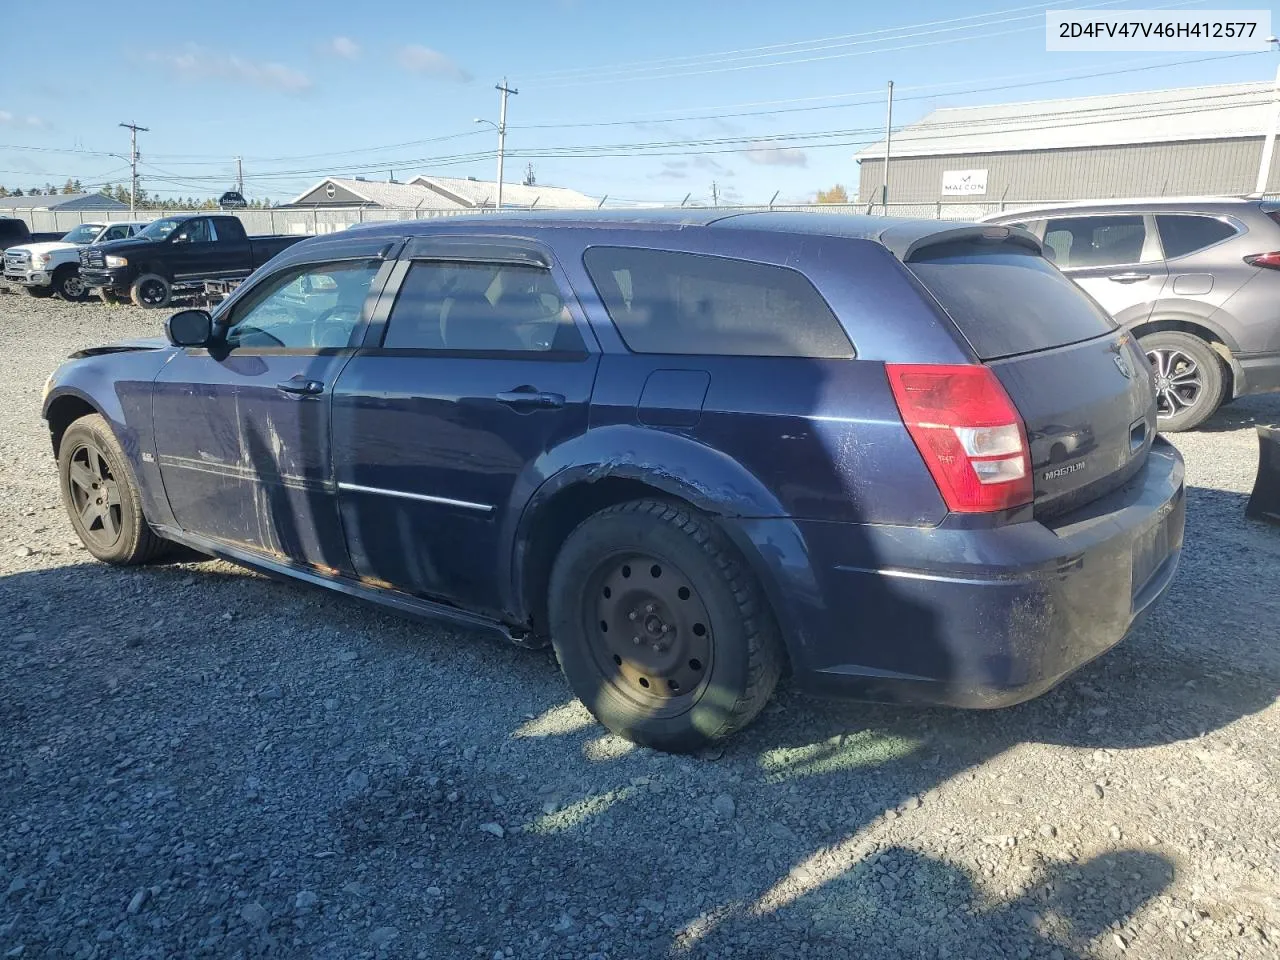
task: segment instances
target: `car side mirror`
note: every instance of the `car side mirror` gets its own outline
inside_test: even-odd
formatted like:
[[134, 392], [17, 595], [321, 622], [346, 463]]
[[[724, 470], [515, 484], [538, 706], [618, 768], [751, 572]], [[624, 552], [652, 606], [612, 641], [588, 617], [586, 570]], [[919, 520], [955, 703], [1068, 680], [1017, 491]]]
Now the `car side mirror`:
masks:
[[206, 310], [188, 309], [171, 315], [165, 322], [165, 331], [167, 339], [172, 345], [180, 347], [203, 347], [208, 345], [212, 337], [213, 325], [211, 316]]

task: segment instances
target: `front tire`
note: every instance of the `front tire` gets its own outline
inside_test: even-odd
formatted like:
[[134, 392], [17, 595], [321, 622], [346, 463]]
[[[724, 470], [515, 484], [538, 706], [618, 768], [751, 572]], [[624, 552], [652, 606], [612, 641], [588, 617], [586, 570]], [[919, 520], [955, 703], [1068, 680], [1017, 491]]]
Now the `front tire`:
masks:
[[78, 268], [74, 266], [67, 266], [59, 269], [55, 274], [53, 281], [53, 290], [63, 299], [70, 302], [83, 302], [89, 299], [89, 290], [79, 275]]
[[549, 602], [552, 644], [571, 689], [603, 725], [620, 736], [655, 749], [682, 752], [695, 750], [745, 727], [767, 703], [781, 674], [784, 654], [772, 614], [754, 574], [711, 520], [687, 506], [654, 500], [621, 503], [588, 517], [565, 541], [551, 571]]
[[149, 273], [141, 275], [137, 278], [131, 288], [130, 296], [132, 301], [136, 306], [146, 308], [161, 308], [167, 306], [171, 299], [172, 293], [170, 284], [165, 278], [157, 274]]
[[116, 565], [134, 565], [152, 561], [163, 553], [168, 544], [151, 530], [144, 517], [138, 485], [123, 451], [106, 421], [98, 414], [78, 418], [65, 432], [59, 446], [58, 467], [62, 498], [73, 528], [88, 551], [99, 560]]
[[1197, 427], [1216, 411], [1223, 401], [1226, 392], [1227, 378], [1223, 363], [1215, 351], [1203, 340], [1191, 334], [1177, 331], [1159, 331], [1140, 338], [1139, 343], [1151, 364], [1157, 398], [1158, 430], [1165, 433], [1183, 432]]

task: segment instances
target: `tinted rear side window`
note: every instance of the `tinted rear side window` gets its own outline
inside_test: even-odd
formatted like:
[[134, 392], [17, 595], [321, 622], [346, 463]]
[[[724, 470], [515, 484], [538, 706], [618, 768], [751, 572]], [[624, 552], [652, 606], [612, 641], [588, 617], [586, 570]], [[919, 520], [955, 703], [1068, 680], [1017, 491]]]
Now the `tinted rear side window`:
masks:
[[1116, 329], [1112, 319], [1074, 284], [1042, 257], [1025, 248], [1009, 246], [995, 249], [967, 244], [949, 244], [925, 249], [907, 266], [944, 308], [981, 359], [986, 360], [1042, 350], [1089, 339]]
[[584, 253], [585, 266], [626, 346], [636, 353], [849, 358], [855, 355], [850, 341], [826, 302], [804, 275], [788, 268], [714, 256], [633, 248], [595, 247]]
[[1205, 248], [1228, 238], [1236, 233], [1235, 227], [1220, 220], [1205, 216], [1181, 215], [1156, 215], [1156, 221], [1166, 259], [1183, 256]]

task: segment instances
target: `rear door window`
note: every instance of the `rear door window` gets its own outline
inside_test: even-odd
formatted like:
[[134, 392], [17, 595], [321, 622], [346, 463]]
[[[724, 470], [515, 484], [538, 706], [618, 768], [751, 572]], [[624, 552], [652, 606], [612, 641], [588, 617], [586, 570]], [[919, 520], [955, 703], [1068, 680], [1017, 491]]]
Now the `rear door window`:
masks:
[[1042, 350], [1090, 339], [1115, 330], [1115, 323], [1077, 285], [1032, 251], [1014, 244], [996, 248], [987, 245], [956, 243], [926, 248], [906, 265], [941, 305], [983, 361]]
[[1123, 265], [1143, 262], [1147, 238], [1145, 219], [1142, 215], [1116, 215], [1049, 219], [1044, 239], [1046, 256], [1062, 269]]
[[386, 349], [411, 349], [457, 352], [581, 353], [585, 347], [550, 270], [538, 267], [500, 263], [421, 261], [412, 264], [396, 298], [382, 346]]
[[1166, 259], [1172, 259], [1202, 250], [1234, 235], [1238, 231], [1227, 222], [1208, 216], [1174, 214], [1162, 215], [1155, 217]]
[[789, 268], [715, 256], [634, 248], [594, 247], [584, 253], [585, 266], [611, 318], [628, 348], [635, 353], [849, 358], [854, 355], [852, 344], [829, 306], [806, 277]]

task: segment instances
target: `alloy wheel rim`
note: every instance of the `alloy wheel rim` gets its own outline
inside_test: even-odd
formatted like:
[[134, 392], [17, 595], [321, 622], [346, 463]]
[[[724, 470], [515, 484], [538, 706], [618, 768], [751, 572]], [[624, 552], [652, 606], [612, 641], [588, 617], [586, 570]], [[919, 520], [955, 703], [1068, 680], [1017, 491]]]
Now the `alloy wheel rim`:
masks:
[[1153, 379], [1157, 400], [1157, 413], [1159, 418], [1166, 419], [1179, 414], [1198, 403], [1204, 389], [1203, 374], [1197, 361], [1184, 351], [1174, 348], [1156, 348], [1147, 350], [1147, 357], [1153, 368]]
[[71, 277], [64, 281], [63, 286], [64, 293], [70, 297], [77, 298], [83, 296], [85, 292], [85, 286], [83, 281], [77, 276]]
[[712, 626], [706, 605], [682, 570], [658, 557], [642, 553], [630, 553], [605, 559], [589, 579], [584, 612], [592, 655], [600, 674], [617, 694], [659, 716], [684, 713], [696, 702], [707, 683], [711, 671], [714, 646]]
[[163, 285], [157, 281], [149, 281], [142, 286], [141, 293], [141, 299], [148, 304], [158, 304], [164, 299], [164, 292]]
[[73, 511], [83, 536], [98, 547], [111, 547], [119, 539], [123, 526], [123, 519], [119, 485], [112, 473], [105, 454], [93, 444], [81, 444], [71, 454], [68, 475], [68, 484]]

